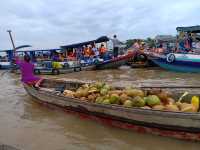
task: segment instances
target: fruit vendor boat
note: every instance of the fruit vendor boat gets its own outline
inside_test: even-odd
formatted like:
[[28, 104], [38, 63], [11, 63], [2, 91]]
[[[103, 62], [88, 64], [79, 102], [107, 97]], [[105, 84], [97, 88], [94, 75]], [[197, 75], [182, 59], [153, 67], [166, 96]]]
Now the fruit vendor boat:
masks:
[[[132, 108], [125, 107], [115, 104], [108, 105], [88, 102], [77, 98], [73, 98], [67, 97], [59, 92], [57, 91], [68, 90], [75, 90], [82, 86], [85, 83], [74, 81], [65, 81], [48, 79], [44, 79], [44, 80], [37, 84], [37, 86], [35, 87], [25, 84], [24, 85], [25, 90], [27, 91], [29, 95], [35, 98], [34, 100], [43, 104], [58, 107], [63, 109], [70, 113], [73, 113], [85, 117], [85, 118], [95, 120], [112, 126], [131, 130], [136, 131], [142, 133], [150, 133], [156, 135], [172, 137], [180, 139], [200, 141], [200, 114], [197, 112], [195, 113], [181, 112], [164, 111], [149, 109], [130, 107]], [[173, 90], [177, 94], [182, 92], [190, 87], [174, 88], [169, 88], [169, 86], [167, 90]], [[196, 87], [196, 89], [192, 90], [194, 95], [195, 91], [199, 91], [199, 87]], [[143, 87], [143, 91], [144, 90], [152, 89], [149, 87]]]

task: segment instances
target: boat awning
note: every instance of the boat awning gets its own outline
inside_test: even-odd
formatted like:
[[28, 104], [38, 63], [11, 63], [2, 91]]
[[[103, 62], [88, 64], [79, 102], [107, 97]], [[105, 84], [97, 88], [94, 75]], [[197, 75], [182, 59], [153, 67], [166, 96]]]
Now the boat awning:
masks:
[[200, 25], [196, 26], [192, 26], [186, 27], [178, 27], [175, 29], [179, 32], [185, 32], [196, 33], [200, 33]]
[[82, 47], [82, 46], [91, 44], [96, 43], [106, 42], [110, 40], [109, 39], [107, 36], [103, 36], [101, 37], [97, 38], [99, 39], [84, 42], [80, 43], [77, 43], [69, 45], [61, 46], [61, 49], [65, 49], [76, 48]]
[[171, 35], [157, 35], [155, 38], [156, 42], [168, 42], [175, 43], [176, 39], [176, 37]]

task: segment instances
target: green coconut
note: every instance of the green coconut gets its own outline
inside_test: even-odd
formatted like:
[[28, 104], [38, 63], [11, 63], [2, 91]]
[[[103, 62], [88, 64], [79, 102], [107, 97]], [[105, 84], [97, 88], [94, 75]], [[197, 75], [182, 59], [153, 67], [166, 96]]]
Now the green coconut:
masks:
[[106, 83], [103, 87], [103, 89], [111, 90], [111, 86], [107, 84]]
[[123, 104], [124, 104], [125, 101], [131, 98], [124, 93], [121, 95], [120, 96], [120, 103]]
[[134, 97], [137, 96], [144, 97], [145, 93], [141, 90], [137, 89], [126, 89], [125, 92], [128, 96]]
[[100, 90], [100, 94], [104, 96], [105, 95], [108, 93], [108, 89], [104, 89], [104, 88]]
[[159, 105], [161, 103], [159, 97], [155, 95], [149, 95], [146, 99], [146, 101], [147, 105], [151, 106], [151, 107], [155, 105]]
[[102, 82], [97, 82], [93, 85], [98, 89], [104, 88], [102, 87], [106, 84]]
[[103, 100], [102, 104], [107, 105], [111, 104], [109, 99], [104, 99], [106, 100]]
[[142, 97], [138, 96], [137, 96], [131, 101], [133, 102], [133, 106], [136, 107], [144, 107], [146, 102], [145, 101]]
[[109, 99], [111, 104], [119, 104], [120, 100], [120, 97], [116, 94], [112, 94]]
[[130, 100], [126, 100], [123, 105], [125, 107], [133, 107], [133, 102]]
[[96, 98], [95, 103], [100, 104], [105, 100], [101, 97], [97, 97], [99, 98]]

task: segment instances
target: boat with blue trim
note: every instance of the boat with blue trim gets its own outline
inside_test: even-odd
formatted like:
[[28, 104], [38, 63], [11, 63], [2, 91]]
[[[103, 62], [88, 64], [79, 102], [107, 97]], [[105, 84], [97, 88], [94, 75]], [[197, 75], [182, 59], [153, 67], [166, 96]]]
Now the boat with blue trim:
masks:
[[178, 72], [187, 72], [196, 73], [200, 72], [200, 26], [193, 26], [189, 27], [177, 27], [177, 31], [179, 32], [179, 35], [173, 43], [176, 43], [173, 48], [167, 50], [167, 54], [165, 48], [164, 51], [162, 45], [155, 49], [157, 51], [151, 52], [148, 54], [150, 59], [156, 64], [165, 69]]
[[195, 73], [200, 72], [200, 55], [190, 54], [172, 53], [168, 53], [170, 54], [164, 55], [154, 54], [150, 57], [153, 62], [163, 68], [169, 70], [179, 72], [190, 72]]

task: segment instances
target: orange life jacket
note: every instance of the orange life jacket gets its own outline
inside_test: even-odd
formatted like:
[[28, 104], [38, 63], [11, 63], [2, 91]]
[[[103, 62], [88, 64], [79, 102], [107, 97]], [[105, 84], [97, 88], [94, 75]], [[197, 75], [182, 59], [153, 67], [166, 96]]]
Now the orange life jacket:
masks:
[[105, 47], [101, 47], [99, 50], [100, 54], [104, 54], [107, 50]]

